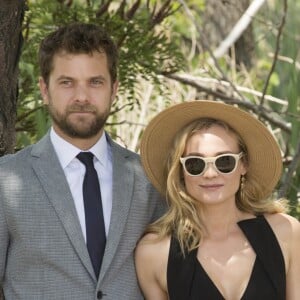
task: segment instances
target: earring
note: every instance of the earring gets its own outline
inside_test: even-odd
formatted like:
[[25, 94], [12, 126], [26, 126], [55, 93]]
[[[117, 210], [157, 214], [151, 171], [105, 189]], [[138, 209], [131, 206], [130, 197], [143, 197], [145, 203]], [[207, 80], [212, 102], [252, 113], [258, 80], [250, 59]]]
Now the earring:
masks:
[[246, 180], [244, 175], [241, 175], [240, 182], [240, 190], [239, 188], [240, 195], [240, 199], [243, 199], [244, 198], [244, 194], [245, 182]]
[[245, 176], [243, 175], [241, 175], [240, 182], [240, 189], [242, 190], [244, 187], [245, 183], [246, 179], [245, 181]]

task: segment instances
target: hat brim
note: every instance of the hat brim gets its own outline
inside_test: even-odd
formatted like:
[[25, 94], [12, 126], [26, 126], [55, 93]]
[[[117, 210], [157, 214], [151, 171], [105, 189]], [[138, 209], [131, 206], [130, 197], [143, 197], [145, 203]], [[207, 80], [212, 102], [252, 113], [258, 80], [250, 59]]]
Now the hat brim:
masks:
[[190, 123], [197, 119], [207, 117], [221, 120], [225, 122], [239, 134], [245, 143], [248, 151], [249, 166], [247, 171], [249, 175], [255, 178], [262, 188], [263, 197], [269, 196], [278, 182], [282, 173], [282, 163], [281, 152], [278, 144], [272, 134], [263, 123], [258, 120], [252, 115], [234, 106], [219, 102], [203, 100], [198, 100], [177, 104], [166, 109], [154, 117], [146, 128], [142, 136], [140, 149], [142, 165], [150, 181], [164, 197], [166, 194], [166, 176], [165, 171], [166, 161], [174, 139], [177, 132]]

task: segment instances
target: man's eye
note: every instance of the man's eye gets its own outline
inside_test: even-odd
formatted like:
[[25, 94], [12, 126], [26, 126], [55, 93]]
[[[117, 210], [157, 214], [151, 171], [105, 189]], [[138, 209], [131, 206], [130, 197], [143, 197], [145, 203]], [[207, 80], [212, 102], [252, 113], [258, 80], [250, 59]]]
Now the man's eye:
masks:
[[91, 82], [92, 85], [102, 85], [103, 83], [103, 81], [99, 79], [92, 79]]
[[60, 81], [60, 85], [66, 86], [70, 86], [72, 82], [69, 80], [62, 80], [64, 81]]

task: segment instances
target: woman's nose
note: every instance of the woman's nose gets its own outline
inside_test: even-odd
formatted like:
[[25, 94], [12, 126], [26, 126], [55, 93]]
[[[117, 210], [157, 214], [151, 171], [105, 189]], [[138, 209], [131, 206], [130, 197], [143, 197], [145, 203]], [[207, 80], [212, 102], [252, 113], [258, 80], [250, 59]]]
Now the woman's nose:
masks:
[[202, 176], [207, 177], [214, 177], [218, 175], [218, 171], [217, 171], [215, 166], [213, 162], [208, 162], [206, 167], [202, 175]]

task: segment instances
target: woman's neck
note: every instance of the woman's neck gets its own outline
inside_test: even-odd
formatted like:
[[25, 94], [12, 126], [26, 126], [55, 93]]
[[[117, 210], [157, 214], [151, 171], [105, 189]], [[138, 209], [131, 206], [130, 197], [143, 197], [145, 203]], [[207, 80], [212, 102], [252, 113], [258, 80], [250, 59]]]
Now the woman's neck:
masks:
[[221, 207], [220, 205], [216, 206], [205, 206], [202, 213], [203, 221], [205, 225], [208, 237], [213, 238], [225, 238], [233, 232], [237, 230], [238, 228], [237, 222], [244, 219], [253, 217], [248, 213], [243, 212], [238, 209], [235, 204], [231, 206], [227, 202], [226, 207]]

